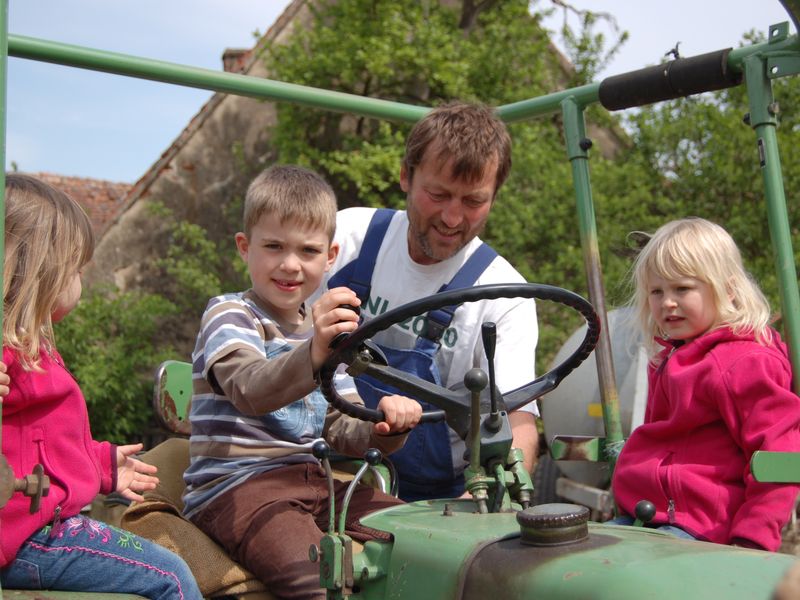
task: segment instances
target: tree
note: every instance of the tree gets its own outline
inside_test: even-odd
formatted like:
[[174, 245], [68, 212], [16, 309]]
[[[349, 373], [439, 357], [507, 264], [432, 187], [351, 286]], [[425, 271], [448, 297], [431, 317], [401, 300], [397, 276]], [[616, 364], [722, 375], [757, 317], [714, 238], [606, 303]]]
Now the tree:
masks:
[[[278, 80], [429, 106], [457, 98], [495, 105], [543, 94], [567, 79], [536, 15], [529, 12], [528, 2], [519, 0], [491, 3], [463, 3], [366, 0], [319, 2], [311, 27], [296, 31], [290, 43], [271, 49], [267, 57], [268, 67]], [[567, 164], [556, 119], [518, 124], [513, 127], [515, 167], [494, 211], [485, 237], [530, 279], [574, 287], [572, 279], [549, 279], [551, 265], [571, 264], [559, 273], [579, 273], [581, 262], [577, 239], [563, 252], [564, 230], [575, 231]], [[382, 122], [284, 104], [279, 106], [278, 124], [273, 132], [280, 161], [301, 163], [323, 172], [335, 187], [341, 206], [359, 205], [400, 207], [404, 200], [396, 182], [408, 125]], [[543, 339], [549, 335], [545, 326]]]
[[[297, 33], [292, 42], [268, 53], [267, 62], [279, 80], [412, 103], [434, 105], [456, 98], [496, 105], [544, 94], [557, 88], [589, 82], [626, 37], [624, 32], [606, 53], [606, 40], [592, 32], [600, 14], [584, 14], [582, 31], [564, 33], [575, 71], [563, 73], [536, 16], [526, 1], [486, 2], [391, 2], [379, 0], [341, 0], [319, 4], [311, 27]], [[612, 161], [592, 152], [591, 173], [605, 284], [611, 305], [623, 303], [628, 293], [626, 278], [633, 249], [630, 231], [652, 231], [667, 220], [697, 213], [727, 226], [742, 247], [748, 264], [773, 300], [776, 296], [775, 275], [767, 245], [762, 186], [754, 156], [753, 134], [740, 120], [746, 109], [745, 89], [741, 88], [669, 102], [635, 112], [626, 121], [632, 143]], [[484, 237], [531, 281], [555, 284], [587, 294], [571, 177], [558, 115], [550, 118], [512, 125], [515, 164], [490, 218]], [[337, 190], [341, 205], [402, 206], [403, 199], [396, 184], [406, 126], [281, 104], [275, 133], [280, 160], [303, 163], [326, 174]], [[540, 365], [545, 363], [578, 322], [564, 319], [555, 308], [542, 306]], [[787, 182], [797, 180], [793, 122], [781, 126]], [[776, 81], [776, 92], [794, 106], [798, 88], [793, 80]], [[606, 127], [620, 123], [618, 118], [594, 106], [587, 113], [589, 119]]]
[[[592, 32], [597, 18], [586, 16], [581, 32], [569, 32], [567, 43], [575, 69], [564, 71], [540, 23], [537, 11], [547, 8], [521, 0], [485, 1], [422, 0], [322, 0], [315, 5], [311, 26], [296, 30], [287, 44], [269, 48], [264, 57], [276, 80], [427, 106], [462, 98], [497, 106], [591, 81], [606, 58], [605, 41]], [[752, 130], [741, 123], [748, 106], [743, 87], [643, 108], [621, 118], [591, 106], [586, 117], [599, 126], [618, 127], [624, 117], [630, 140], [611, 160], [592, 150], [590, 166], [605, 286], [611, 307], [626, 301], [626, 279], [633, 250], [631, 231], [652, 231], [667, 220], [693, 214], [713, 219], [729, 229], [742, 248], [746, 262], [774, 304], [778, 293], [767, 233], [763, 192]], [[116, 338], [124, 338], [156, 350], [164, 345], [164, 332], [176, 327], [196, 329], [196, 315], [208, 297], [225, 289], [241, 289], [244, 278], [230, 247], [210, 242], [218, 238], [195, 222], [172, 223], [168, 231], [171, 249], [159, 264], [172, 287], [152, 331], [136, 309], [138, 300], [110, 297], [102, 307], [91, 301], [58, 328], [59, 342], [93, 402], [93, 427], [121, 440], [138, 431], [142, 422], [119, 411], [132, 406], [143, 412], [158, 351], [150, 356]], [[570, 168], [565, 151], [560, 115], [511, 125], [514, 164], [510, 178], [500, 193], [483, 237], [514, 264], [528, 280], [561, 286], [587, 295]], [[402, 207], [404, 199], [397, 182], [408, 125], [307, 108], [280, 103], [273, 139], [277, 161], [303, 164], [322, 172], [335, 187], [341, 206], [357, 205]], [[541, 303], [539, 369], [543, 372], [557, 349], [579, 323], [569, 311]], [[784, 116], [779, 131], [787, 190], [797, 190], [800, 177], [797, 116]], [[776, 98], [786, 107], [798, 106], [800, 91], [796, 78], [775, 80]], [[255, 172], [262, 166], [252, 157], [242, 156], [243, 172]], [[172, 222], [176, 217], [162, 212], [154, 216], [161, 223]], [[790, 222], [797, 223], [800, 209], [790, 203]], [[135, 381], [137, 401], [126, 395], [134, 387], [119, 388]], [[131, 313], [130, 318], [118, 319], [119, 310]], [[157, 297], [140, 302], [164, 302]]]

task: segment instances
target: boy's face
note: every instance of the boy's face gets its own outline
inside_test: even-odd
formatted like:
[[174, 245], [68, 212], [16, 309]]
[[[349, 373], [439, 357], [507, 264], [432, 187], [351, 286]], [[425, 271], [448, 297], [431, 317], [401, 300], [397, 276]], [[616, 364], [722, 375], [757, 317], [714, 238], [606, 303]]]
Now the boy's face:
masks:
[[275, 316], [293, 324], [300, 321], [299, 309], [302, 304], [320, 285], [324, 274], [330, 267], [338, 254], [338, 246], [331, 243], [327, 233], [320, 229], [300, 226], [292, 220], [282, 224], [275, 215], [264, 214], [252, 229], [249, 239], [243, 232], [236, 233], [235, 239], [240, 256], [246, 262], [254, 291], [264, 301], [276, 312]]

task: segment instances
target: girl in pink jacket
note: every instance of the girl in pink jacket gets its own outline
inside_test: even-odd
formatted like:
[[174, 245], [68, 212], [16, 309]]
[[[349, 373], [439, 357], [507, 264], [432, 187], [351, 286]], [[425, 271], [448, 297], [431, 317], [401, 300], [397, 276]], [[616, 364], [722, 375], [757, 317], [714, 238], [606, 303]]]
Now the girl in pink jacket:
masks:
[[30, 474], [40, 464], [51, 485], [38, 504], [16, 492], [0, 510], [0, 582], [3, 588], [129, 593], [156, 599], [201, 599], [200, 592], [184, 560], [163, 547], [82, 515], [79, 511], [99, 493], [117, 492], [132, 500], [143, 500], [139, 492], [156, 487], [155, 468], [134, 458], [142, 444], [119, 446], [91, 439], [86, 403], [78, 385], [55, 348], [52, 325], [73, 310], [81, 295], [80, 271], [93, 255], [94, 241], [91, 225], [82, 208], [65, 194], [32, 177], [19, 174], [6, 175], [3, 348], [3, 359], [11, 379], [8, 394], [2, 401], [2, 452], [18, 479]]
[[777, 551], [782, 529], [790, 517], [800, 486], [755, 482], [749, 466], [752, 453], [761, 450], [800, 452], [800, 398], [791, 391], [792, 375], [788, 353], [777, 332], [768, 326], [770, 315], [767, 300], [744, 268], [738, 248], [724, 228], [697, 217], [670, 222], [658, 229], [636, 259], [633, 272], [635, 291], [633, 302], [647, 341], [651, 339], [648, 400], [644, 423], [634, 430], [625, 444], [614, 472], [612, 488], [620, 512], [631, 517], [638, 501], [645, 499], [655, 504], [656, 514], [649, 526], [661, 527], [702, 540]]

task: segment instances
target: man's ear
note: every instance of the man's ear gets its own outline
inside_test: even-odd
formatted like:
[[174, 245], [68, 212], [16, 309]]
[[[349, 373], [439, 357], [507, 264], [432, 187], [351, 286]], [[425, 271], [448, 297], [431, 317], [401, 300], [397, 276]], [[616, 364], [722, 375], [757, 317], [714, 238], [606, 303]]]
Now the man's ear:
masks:
[[241, 258], [246, 262], [248, 254], [249, 246], [249, 241], [246, 234], [242, 232], [237, 232], [235, 235], [235, 241], [237, 249]]
[[402, 165], [400, 171], [400, 177], [399, 181], [402, 192], [408, 193], [410, 186], [410, 181], [408, 171], [405, 165]]
[[340, 248], [337, 242], [331, 242], [329, 247], [327, 260], [325, 270], [326, 272], [329, 271], [338, 255]]

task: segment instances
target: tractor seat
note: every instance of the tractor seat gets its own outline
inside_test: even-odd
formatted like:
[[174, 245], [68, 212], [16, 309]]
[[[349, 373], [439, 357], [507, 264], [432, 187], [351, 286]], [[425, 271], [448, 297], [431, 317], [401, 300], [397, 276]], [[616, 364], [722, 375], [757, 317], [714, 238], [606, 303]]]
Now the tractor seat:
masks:
[[[224, 549], [183, 516], [184, 473], [190, 462], [188, 435], [190, 431], [188, 412], [192, 388], [190, 363], [171, 360], [163, 362], [157, 370], [153, 403], [156, 414], [161, 424], [176, 436], [168, 439], [138, 458], [158, 468], [159, 483], [157, 488], [143, 492], [144, 502], [132, 503], [122, 515], [120, 527], [160, 544], [181, 556], [189, 566], [204, 596], [208, 598], [223, 597], [241, 600], [277, 600], [253, 574], [230, 558]], [[341, 480], [350, 480], [359, 464], [356, 460], [334, 462], [334, 476]], [[379, 466], [383, 480], [392, 481], [393, 470]], [[361, 552], [363, 546], [353, 541], [353, 553]], [[376, 478], [364, 477], [365, 483], [377, 485]]]

